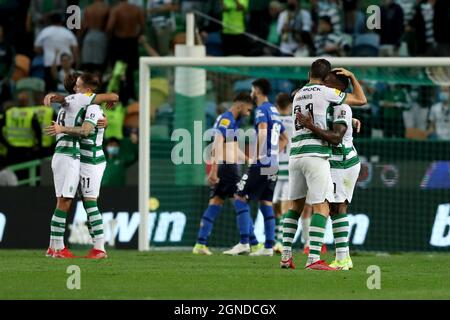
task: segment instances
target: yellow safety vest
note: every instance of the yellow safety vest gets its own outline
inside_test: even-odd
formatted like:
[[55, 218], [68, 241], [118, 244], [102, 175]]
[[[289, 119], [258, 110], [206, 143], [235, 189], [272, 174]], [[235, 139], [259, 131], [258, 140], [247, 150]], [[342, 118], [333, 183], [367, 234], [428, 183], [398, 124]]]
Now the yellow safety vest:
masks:
[[52, 125], [52, 123], [54, 111], [51, 107], [43, 106], [38, 106], [34, 107], [31, 108], [34, 108], [34, 112], [36, 115], [42, 130], [42, 147], [43, 147], [47, 148], [52, 146], [55, 141], [55, 137], [53, 136], [49, 136], [45, 134], [44, 129], [45, 128]]
[[108, 123], [108, 127], [105, 131], [105, 138], [110, 139], [108, 138], [114, 137], [120, 140], [123, 138], [123, 128], [125, 116], [125, 109], [121, 103], [117, 103], [113, 110], [105, 110], [104, 112], [107, 118]]
[[236, 35], [245, 32], [245, 14], [248, 9], [249, 5], [249, 0], [238, 0], [241, 5], [245, 7], [245, 11], [237, 11], [237, 6], [235, 0], [224, 0], [224, 6], [230, 10], [224, 10], [222, 14], [222, 23], [224, 24], [223, 31], [224, 34]]
[[12, 107], [6, 111], [6, 124], [4, 128], [3, 128], [6, 141], [13, 147], [33, 147], [36, 142], [35, 135], [34, 131], [32, 127], [32, 120], [34, 115], [34, 111], [32, 107]]

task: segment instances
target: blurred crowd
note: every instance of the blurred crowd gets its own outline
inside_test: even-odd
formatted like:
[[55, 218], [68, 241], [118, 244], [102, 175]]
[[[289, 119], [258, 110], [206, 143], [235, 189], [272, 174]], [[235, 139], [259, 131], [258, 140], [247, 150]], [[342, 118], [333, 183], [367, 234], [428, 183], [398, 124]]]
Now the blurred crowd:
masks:
[[[450, 34], [446, 23], [450, 20], [450, 1], [446, 0], [250, 0], [28, 0], [17, 1], [0, 0], [0, 128], [0, 170], [6, 166], [52, 155], [54, 140], [44, 135], [42, 129], [55, 119], [56, 107], [42, 107], [43, 96], [50, 91], [65, 92], [63, 81], [65, 76], [76, 71], [95, 72], [103, 82], [102, 91], [118, 92], [122, 100], [113, 111], [107, 111], [109, 126], [106, 135], [105, 149], [112, 159], [121, 159], [120, 166], [128, 167], [137, 157], [136, 139], [138, 128], [138, 56], [172, 56], [176, 44], [185, 43], [185, 15], [192, 10], [196, 13], [196, 42], [204, 44], [208, 55], [217, 56], [351, 56], [450, 56]], [[402, 86], [383, 83], [365, 83], [370, 104], [356, 113], [364, 122], [362, 136], [411, 137], [450, 139], [450, 122], [448, 88]], [[173, 75], [152, 77], [152, 120], [155, 125], [151, 134], [167, 135], [173, 115], [173, 103], [168, 102]], [[213, 80], [209, 85], [206, 113], [212, 120], [230, 96], [221, 97], [222, 83]], [[374, 3], [380, 6], [381, 29], [368, 29], [366, 8]], [[286, 80], [279, 91], [287, 92], [301, 84]], [[76, 11], [66, 11], [72, 4], [81, 7], [81, 20], [77, 21]]]

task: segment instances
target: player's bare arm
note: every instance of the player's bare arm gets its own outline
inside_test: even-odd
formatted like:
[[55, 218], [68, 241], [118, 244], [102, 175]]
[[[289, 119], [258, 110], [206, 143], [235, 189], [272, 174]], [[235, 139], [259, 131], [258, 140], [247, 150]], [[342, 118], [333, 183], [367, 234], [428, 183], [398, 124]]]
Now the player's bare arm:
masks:
[[113, 93], [105, 93], [101, 94], [97, 94], [94, 99], [92, 103], [95, 104], [99, 104], [106, 103], [106, 107], [107, 109], [111, 109], [114, 105], [116, 103], [119, 101], [119, 97], [117, 94]]
[[208, 183], [213, 186], [219, 182], [218, 173], [218, 165], [219, 161], [221, 161], [220, 157], [223, 156], [223, 152], [222, 152], [224, 144], [224, 139], [222, 135], [221, 134], [217, 134], [214, 139], [211, 158], [211, 167], [210, 171], [208, 175]]
[[268, 124], [264, 122], [262, 122], [258, 124], [258, 131], [257, 144], [258, 142], [257, 149], [257, 159], [259, 159], [266, 154], [265, 148], [267, 148], [267, 136]]
[[48, 135], [52, 136], [63, 133], [63, 134], [67, 134], [75, 137], [79, 137], [83, 138], [88, 137], [90, 133], [95, 129], [94, 125], [88, 122], [84, 122], [82, 126], [72, 127], [65, 127], [60, 125], [54, 121], [53, 120], [53, 124], [45, 129], [45, 133]]
[[336, 124], [338, 123], [333, 124], [333, 130], [324, 130], [317, 126], [313, 123], [311, 115], [310, 116], [309, 112], [307, 116], [302, 115], [299, 111], [296, 116], [299, 123], [306, 128], [310, 130], [317, 135], [322, 139], [334, 145], [337, 145], [342, 142], [343, 137], [347, 129], [347, 126], [342, 124]]
[[[94, 104], [99, 104], [106, 103], [107, 110], [108, 109], [112, 108], [113, 105], [119, 101], [119, 97], [117, 94], [113, 93], [104, 93], [102, 94], [97, 94], [92, 102]], [[54, 93], [50, 93], [45, 96], [44, 101], [44, 105], [49, 106], [53, 103], [63, 103], [66, 96]]]
[[350, 78], [351, 83], [353, 88], [353, 93], [348, 93], [345, 99], [345, 103], [354, 106], [361, 106], [367, 104], [367, 99], [361, 86], [359, 82], [353, 73], [343, 68], [335, 68], [337, 69], [333, 69], [333, 71], [338, 71], [337, 74], [346, 76], [346, 77]]
[[287, 136], [286, 132], [284, 132], [280, 134], [279, 141], [279, 152], [280, 152], [284, 151], [289, 141], [288, 134]]
[[49, 106], [52, 104], [50, 103], [63, 103], [65, 98], [66, 97], [55, 93], [48, 93], [44, 98], [44, 105]]

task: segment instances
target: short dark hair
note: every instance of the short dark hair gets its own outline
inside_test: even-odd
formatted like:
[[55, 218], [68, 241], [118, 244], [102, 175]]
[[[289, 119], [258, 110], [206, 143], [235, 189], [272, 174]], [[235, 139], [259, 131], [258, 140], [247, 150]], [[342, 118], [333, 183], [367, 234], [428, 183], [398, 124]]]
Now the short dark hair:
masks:
[[237, 94], [236, 94], [233, 99], [233, 103], [238, 102], [246, 103], [251, 104], [253, 104], [253, 101], [250, 95], [251, 94], [249, 94], [245, 92], [241, 92]]
[[67, 75], [66, 75], [64, 79], [64, 87], [69, 94], [75, 94], [74, 88], [77, 80], [78, 78], [81, 74], [79, 73], [71, 73]]
[[331, 71], [326, 77], [326, 81], [328, 85], [332, 86], [340, 90], [340, 91], [344, 91], [348, 89], [349, 83], [349, 78], [341, 74], [336, 73], [339, 71]]
[[312, 64], [310, 70], [310, 77], [316, 79], [320, 79], [323, 81], [327, 75], [327, 74], [331, 72], [331, 65], [329, 61], [325, 59], [316, 59]]
[[110, 137], [106, 142], [106, 144], [112, 143], [116, 143], [120, 145], [120, 140], [115, 137]]
[[276, 105], [282, 110], [283, 110], [287, 109], [292, 102], [292, 99], [290, 95], [286, 93], [279, 93], [276, 97]]
[[263, 95], [268, 96], [271, 90], [271, 85], [269, 81], [267, 79], [263, 78], [260, 78], [252, 82], [252, 85], [257, 88], [259, 88]]
[[63, 23], [63, 15], [61, 13], [57, 12], [52, 12], [49, 17], [49, 21], [51, 25], [58, 25]]
[[66, 52], [65, 52], [61, 54], [60, 57], [61, 61], [64, 57], [68, 57], [70, 60], [72, 57], [72, 55]]
[[91, 73], [84, 73], [79, 76], [79, 77], [83, 82], [85, 86], [89, 88], [94, 92], [99, 88], [100, 84], [100, 82], [98, 76]]

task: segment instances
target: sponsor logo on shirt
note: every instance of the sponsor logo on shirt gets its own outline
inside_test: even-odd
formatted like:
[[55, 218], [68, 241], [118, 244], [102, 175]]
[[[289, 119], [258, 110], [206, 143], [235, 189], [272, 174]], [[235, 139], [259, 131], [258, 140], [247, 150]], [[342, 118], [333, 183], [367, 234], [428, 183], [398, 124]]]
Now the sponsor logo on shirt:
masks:
[[220, 127], [228, 128], [228, 127], [230, 124], [230, 120], [225, 118], [221, 120], [219, 124]]

